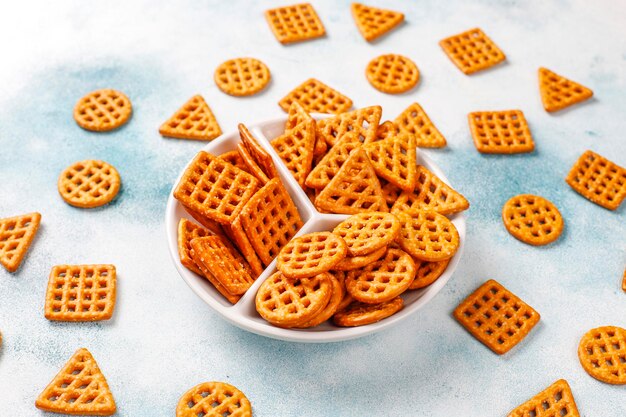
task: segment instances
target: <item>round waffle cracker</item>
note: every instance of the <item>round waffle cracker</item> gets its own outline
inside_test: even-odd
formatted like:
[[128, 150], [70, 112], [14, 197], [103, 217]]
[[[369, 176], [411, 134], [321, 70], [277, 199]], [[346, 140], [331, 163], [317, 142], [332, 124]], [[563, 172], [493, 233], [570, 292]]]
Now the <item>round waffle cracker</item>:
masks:
[[330, 274], [332, 285], [332, 294], [327, 304], [317, 315], [307, 322], [301, 325], [295, 327], [302, 328], [308, 328], [317, 326], [328, 320], [336, 313], [344, 298], [345, 291], [343, 283], [337, 277], [332, 274]]
[[303, 235], [292, 240], [281, 250], [277, 258], [276, 268], [287, 277], [292, 278], [301, 278], [314, 276], [330, 270], [346, 256], [347, 252], [347, 246], [344, 240], [340, 237], [330, 232], [316, 232]]
[[381, 212], [367, 212], [354, 215], [342, 222], [334, 228], [333, 232], [344, 239], [347, 245], [349, 256], [361, 256], [366, 255], [386, 246], [390, 243], [398, 236], [400, 229], [400, 222], [393, 214]]
[[445, 272], [450, 260], [447, 260], [436, 262], [416, 261], [416, 265], [417, 269], [415, 278], [409, 287], [410, 290], [423, 288], [433, 283]]
[[106, 204], [113, 200], [118, 193], [120, 188], [121, 182], [119, 174], [115, 168], [106, 162], [98, 160], [83, 160], [75, 163], [66, 168], [59, 177], [58, 182], [58, 190], [62, 198], [69, 204], [76, 207], [85, 208], [92, 208], [101, 206]]
[[347, 256], [338, 263], [333, 268], [334, 271], [348, 271], [364, 267], [377, 260], [384, 256], [387, 250], [387, 246], [384, 246], [368, 254], [360, 256]]
[[252, 417], [252, 409], [251, 404], [243, 392], [231, 385], [223, 382], [205, 382], [195, 386], [182, 395], [178, 403], [176, 410], [176, 417], [195, 417], [199, 416], [210, 417], [221, 417], [227, 415], [231, 417]]
[[528, 194], [522, 194], [513, 197], [506, 202], [502, 210], [502, 218], [507, 231], [516, 238], [521, 241], [535, 246], [548, 244], [556, 240], [561, 235], [564, 224], [562, 216], [554, 204], [542, 197]]
[[369, 63], [366, 69], [366, 76], [371, 85], [379, 91], [390, 94], [397, 94], [405, 92], [411, 89], [418, 83], [420, 76], [419, 70], [414, 62], [408, 58], [401, 55], [393, 54], [386, 54], [375, 58]]
[[281, 327], [293, 327], [305, 324], [311, 320], [326, 307], [332, 295], [332, 276], [328, 273], [323, 273], [307, 278], [288, 278], [280, 272], [276, 272], [262, 283], [256, 295], [255, 303], [257, 312], [268, 322]]
[[369, 304], [379, 304], [390, 300], [401, 294], [408, 289], [415, 277], [416, 269], [415, 263], [409, 254], [399, 249], [389, 249], [383, 258], [360, 269], [349, 271], [346, 275], [346, 289], [355, 300]]
[[626, 329], [615, 326], [605, 326], [592, 329], [583, 336], [580, 342], [578, 350], [578, 354], [581, 365], [586, 372], [593, 377], [603, 382], [611, 384], [620, 385], [626, 384]]
[[216, 85], [225, 93], [234, 96], [249, 96], [257, 93], [264, 89], [269, 82], [271, 77], [268, 67], [262, 62], [253, 58], [236, 58], [224, 62], [217, 67], [215, 71], [214, 78]]
[[346, 308], [339, 311], [333, 316], [333, 322], [337, 325], [343, 327], [352, 327], [365, 325], [375, 323], [392, 315], [402, 309], [404, 303], [401, 297], [397, 297], [382, 304], [368, 304], [356, 302], [350, 303]]
[[453, 223], [446, 217], [433, 211], [427, 210], [414, 210], [409, 213], [400, 212], [396, 214], [402, 225], [400, 233], [397, 242], [401, 248], [415, 258], [420, 260], [432, 262], [445, 260], [451, 258], [456, 252], [458, 248], [460, 240], [458, 232]]
[[118, 128], [127, 122], [132, 112], [132, 106], [128, 97], [121, 92], [110, 89], [101, 89], [89, 93], [80, 99], [77, 103], [74, 109], [73, 115], [76, 122], [79, 126], [87, 130], [94, 131], [109, 131]]

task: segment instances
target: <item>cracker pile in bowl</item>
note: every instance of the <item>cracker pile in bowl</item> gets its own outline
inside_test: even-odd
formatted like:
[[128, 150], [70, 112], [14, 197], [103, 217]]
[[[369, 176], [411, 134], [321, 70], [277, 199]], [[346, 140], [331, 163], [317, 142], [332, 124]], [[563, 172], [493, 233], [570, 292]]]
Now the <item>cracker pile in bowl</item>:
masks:
[[[379, 123], [382, 109], [376, 106], [338, 114], [319, 121], [310, 116], [297, 101], [290, 106], [284, 132], [270, 141], [276, 163], [285, 165], [295, 181], [293, 186], [282, 182], [272, 156], [243, 124], [239, 125], [240, 141], [234, 150], [216, 156], [202, 150], [187, 167], [174, 191], [174, 196], [196, 222], [182, 217], [178, 229], [178, 247], [181, 264], [208, 280], [229, 303], [236, 304], [265, 270], [264, 282], [255, 287], [255, 306], [259, 315], [273, 325], [286, 328], [309, 328], [331, 320], [337, 326], [356, 326], [378, 322], [403, 308], [403, 292], [428, 286], [441, 276], [459, 247], [459, 233], [447, 216], [469, 208], [467, 200], [423, 166], [417, 164], [417, 147], [419, 132], [402, 131], [395, 122]], [[298, 235], [307, 218], [306, 213], [300, 213], [290, 194], [298, 191], [300, 186], [318, 212], [339, 214], [333, 229]]]

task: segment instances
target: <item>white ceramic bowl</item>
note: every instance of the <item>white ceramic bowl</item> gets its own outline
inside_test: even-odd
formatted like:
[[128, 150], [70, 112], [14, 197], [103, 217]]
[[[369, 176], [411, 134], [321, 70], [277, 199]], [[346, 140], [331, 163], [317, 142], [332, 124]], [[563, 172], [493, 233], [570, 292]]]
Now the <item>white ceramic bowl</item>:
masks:
[[[220, 295], [214, 287], [204, 278], [186, 269], [180, 262], [177, 245], [177, 225], [182, 217], [193, 220], [178, 201], [173, 199], [173, 189], [168, 199], [165, 216], [166, 231], [171, 257], [180, 275], [196, 294], [228, 321], [241, 328], [257, 334], [282, 340], [317, 343], [342, 341], [359, 337], [377, 332], [395, 325], [424, 306], [443, 288], [454, 272], [463, 253], [466, 227], [463, 212], [450, 218], [460, 234], [460, 247], [442, 276], [427, 288], [407, 291], [402, 296], [406, 305], [402, 310], [390, 317], [374, 324], [358, 327], [344, 328], [335, 326], [328, 322], [310, 329], [286, 329], [275, 327], [260, 317], [255, 308], [255, 295], [261, 283], [275, 271], [275, 260], [269, 266], [236, 305], [232, 305]], [[304, 223], [298, 235], [313, 232], [330, 230], [349, 216], [334, 214], [322, 214], [317, 211], [268, 142], [283, 133], [286, 117], [249, 126], [252, 133], [272, 156], [283, 182], [298, 209]], [[240, 140], [238, 132], [232, 132], [221, 136], [206, 145], [203, 150], [216, 155], [235, 149]], [[418, 149], [417, 154], [418, 163], [425, 166], [446, 183], [447, 179], [436, 165]], [[314, 115], [319, 120], [327, 115]], [[174, 186], [180, 181], [181, 172]]]

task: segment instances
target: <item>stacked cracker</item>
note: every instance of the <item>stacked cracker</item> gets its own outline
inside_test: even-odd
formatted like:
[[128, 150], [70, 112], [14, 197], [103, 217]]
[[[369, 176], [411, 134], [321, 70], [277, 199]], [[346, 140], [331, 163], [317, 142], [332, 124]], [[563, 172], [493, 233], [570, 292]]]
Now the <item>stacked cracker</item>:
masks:
[[[301, 227], [303, 223], [293, 201], [279, 179], [277, 171], [270, 156], [260, 145], [244, 125], [240, 124], [239, 128], [242, 141], [236, 150], [217, 156], [201, 151], [187, 168], [174, 192], [174, 197], [179, 200], [188, 212], [201, 226], [184, 218], [180, 220], [178, 232], [178, 245], [181, 262], [185, 267], [209, 280], [230, 303], [236, 303], [279, 252]], [[307, 124], [294, 122], [293, 130], [299, 132]]]
[[342, 113], [316, 122], [297, 101], [293, 101], [290, 108], [285, 134], [273, 140], [272, 145], [291, 171], [294, 177], [320, 212], [347, 214], [382, 211], [399, 211], [407, 206], [433, 209], [443, 214], [452, 214], [466, 209], [470, 206], [465, 198], [444, 183], [428, 170], [416, 164], [416, 150], [418, 146], [429, 147], [445, 146], [445, 139], [432, 123], [419, 104], [413, 102], [394, 122], [388, 121], [380, 124], [382, 110], [379, 105]]
[[288, 328], [307, 328], [317, 326], [331, 318], [337, 326], [359, 326], [374, 323], [390, 316], [403, 308], [401, 295], [408, 290], [422, 288], [433, 283], [443, 272], [459, 247], [459, 235], [454, 225], [448, 218], [431, 210], [409, 210], [395, 214], [384, 212], [370, 212], [353, 215], [335, 227], [332, 232], [321, 232], [306, 234], [294, 239], [282, 249], [277, 259], [277, 272], [268, 278], [260, 287], [256, 296], [256, 309], [262, 317], [276, 326]]

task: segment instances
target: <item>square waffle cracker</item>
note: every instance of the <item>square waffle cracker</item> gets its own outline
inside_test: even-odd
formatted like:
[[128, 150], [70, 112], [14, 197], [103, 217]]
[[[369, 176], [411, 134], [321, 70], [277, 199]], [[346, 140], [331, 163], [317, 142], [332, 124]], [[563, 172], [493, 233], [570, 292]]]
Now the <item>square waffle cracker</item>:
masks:
[[395, 125], [398, 126], [400, 132], [405, 132], [415, 136], [417, 146], [427, 148], [438, 148], [445, 147], [447, 143], [445, 138], [434, 125], [422, 108], [418, 103], [413, 103], [402, 112], [394, 121]]
[[159, 128], [159, 133], [163, 136], [174, 138], [198, 140], [211, 140], [221, 135], [222, 131], [214, 115], [202, 96], [196, 95], [190, 99]]
[[365, 150], [378, 176], [383, 178], [393, 184], [406, 191], [411, 191], [415, 188], [416, 174], [416, 163], [417, 161], [415, 136], [406, 134], [401, 134], [381, 141], [372, 142], [364, 145], [363, 149]]
[[45, 316], [48, 320], [77, 322], [107, 320], [112, 317], [116, 299], [116, 270], [114, 265], [57, 265], [52, 268], [50, 275], [46, 294], [45, 309]]
[[439, 44], [450, 59], [462, 72], [468, 75], [493, 66], [505, 60], [505, 55], [489, 37], [479, 28], [476, 28], [442, 40]]
[[186, 392], [179, 400], [176, 410], [176, 417], [196, 417], [200, 416], [209, 417], [221, 417], [225, 416], [236, 417], [252, 417], [252, 407], [249, 401], [242, 391], [231, 385], [223, 382], [205, 382], [195, 386]]
[[578, 354], [579, 360], [583, 368], [589, 375], [598, 380], [609, 384], [622, 385], [626, 385], [626, 329], [615, 326], [605, 326], [592, 329], [581, 338], [578, 349]]
[[244, 294], [254, 281], [250, 273], [249, 267], [239, 259], [233, 255], [229, 248], [222, 240], [219, 236], [208, 236], [193, 239], [190, 243], [193, 251], [195, 254], [194, 261], [205, 267], [220, 283], [228, 292], [234, 295], [239, 295]]
[[279, 42], [283, 44], [287, 44], [314, 39], [325, 35], [325, 29], [315, 10], [311, 4], [307, 3], [303, 3], [267, 10], [265, 14], [266, 19], [274, 35]]
[[260, 186], [264, 185], [270, 180], [267, 176], [259, 166], [248, 150], [243, 143], [237, 143], [237, 151], [247, 169], [245, 171], [251, 173], [258, 181], [259, 179]]
[[252, 174], [248, 171], [248, 167], [245, 163], [238, 150], [236, 148], [235, 150], [226, 152], [222, 154], [218, 155], [218, 157], [224, 160], [242, 170], [246, 172]]
[[571, 389], [567, 381], [560, 379], [544, 390], [529, 400], [517, 407], [509, 413], [507, 417], [580, 417]]
[[510, 110], [506, 111], [471, 112], [468, 116], [469, 123], [475, 146], [479, 152], [489, 154], [510, 154], [530, 152], [534, 151], [534, 142], [524, 115], [520, 110]]
[[45, 411], [65, 414], [82, 415], [93, 415], [106, 416], [113, 415], [116, 411], [116, 405], [106, 380], [93, 356], [87, 349], [83, 348], [77, 350], [71, 358], [38, 397], [35, 402], [36, 407]]
[[344, 162], [347, 160], [351, 152], [355, 149], [361, 147], [361, 143], [356, 133], [349, 133], [340, 138], [336, 143], [317, 164], [310, 172], [305, 181], [305, 186], [317, 189], [321, 189], [325, 188], [339, 171]]
[[515, 295], [494, 280], [488, 280], [458, 306], [454, 311], [454, 316], [461, 325], [477, 339], [497, 354], [504, 354], [517, 344], [527, 335], [540, 319], [540, 315], [531, 307]]
[[303, 224], [298, 211], [289, 194], [278, 178], [272, 180], [254, 195], [243, 208], [239, 216], [243, 227], [249, 240], [257, 255], [266, 266], [270, 264], [280, 251], [294, 236]]
[[220, 158], [215, 157], [201, 150], [185, 171], [174, 192], [174, 197], [186, 207], [219, 223], [228, 224], [236, 216], [243, 206], [256, 191], [258, 187], [258, 180], [252, 176]]
[[253, 136], [246, 126], [240, 123], [238, 126], [241, 140], [244, 145], [254, 160], [266, 175], [270, 179], [280, 177], [271, 157], [260, 144], [257, 139]]
[[404, 20], [404, 14], [399, 12], [372, 7], [357, 3], [352, 3], [351, 7], [351, 11], [357, 27], [364, 38], [369, 42], [374, 40], [385, 34], [400, 25]]
[[295, 102], [301, 104], [304, 109], [309, 112], [337, 114], [343, 113], [347, 111], [351, 108], [353, 103], [351, 99], [318, 80], [313, 78], [307, 80], [295, 88], [279, 101], [279, 106], [285, 111], [289, 111], [290, 106]]
[[581, 155], [568, 174], [566, 181], [574, 190], [592, 202], [610, 210], [616, 210], [620, 205], [626, 196], [626, 169], [612, 162], [598, 154], [589, 150]]
[[206, 278], [223, 297], [229, 302], [234, 305], [240, 300], [241, 296], [230, 293], [211, 272], [202, 262], [199, 255], [192, 248], [189, 253], [192, 259], [201, 273], [200, 275]]
[[263, 266], [246, 233], [243, 228], [241, 216], [238, 215], [231, 224], [223, 226], [223, 229], [227, 235], [230, 241], [234, 242], [241, 253], [250, 266], [254, 277], [260, 276], [263, 271]]
[[36, 212], [9, 218], [0, 219], [0, 263], [10, 272], [14, 272], [18, 269], [36, 234], [40, 224], [41, 215]]
[[557, 74], [545, 68], [539, 68], [539, 85], [542, 102], [545, 110], [549, 112], [554, 112], [589, 99], [593, 96], [593, 91], [582, 85]]
[[391, 210], [392, 213], [404, 212], [414, 210], [422, 210], [429, 209], [445, 215], [452, 214], [469, 209], [469, 203], [464, 196], [456, 191], [423, 166], [417, 166], [415, 189], [411, 192], [402, 192], [397, 198]]
[[315, 199], [314, 205], [319, 209], [340, 214], [355, 214], [367, 211], [380, 211], [387, 212], [388, 210], [381, 188], [380, 183], [366, 153], [361, 147], [353, 151], [334, 177]]
[[191, 250], [192, 252], [191, 242], [193, 239], [214, 235], [210, 231], [192, 222], [187, 219], [181, 218], [178, 225], [177, 242], [179, 257], [181, 264], [193, 272], [202, 276], [203, 274], [191, 257]]
[[311, 120], [298, 125], [289, 131], [270, 142], [272, 146], [276, 151], [301, 187], [304, 187], [305, 181], [312, 167], [316, 137], [315, 132], [315, 123]]
[[379, 106], [372, 106], [341, 114], [336, 116], [318, 121], [316, 126], [318, 137], [322, 137], [326, 141], [328, 145], [332, 146], [347, 133], [353, 131], [359, 136], [359, 140], [363, 143], [368, 143], [375, 140], [383, 109]]

